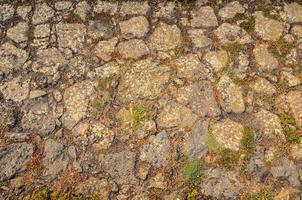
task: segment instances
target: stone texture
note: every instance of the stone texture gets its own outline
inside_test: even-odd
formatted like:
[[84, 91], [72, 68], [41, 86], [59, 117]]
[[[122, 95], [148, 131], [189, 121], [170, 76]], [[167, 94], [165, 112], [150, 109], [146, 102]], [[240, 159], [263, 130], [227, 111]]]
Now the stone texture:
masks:
[[271, 71], [277, 68], [278, 67], [278, 63], [277, 59], [273, 57], [274, 56], [270, 54], [267, 48], [268, 48], [268, 45], [264, 44], [259, 44], [258, 46], [257, 44], [253, 50], [253, 53], [257, 64], [258, 64], [259, 69], [262, 71]]
[[290, 111], [295, 119], [296, 122], [301, 128], [302, 124], [302, 100], [301, 102], [302, 97], [302, 93], [298, 91], [292, 91], [288, 93], [286, 98], [287, 98], [288, 105], [290, 109]]
[[105, 1], [98, 0], [96, 5], [94, 7], [94, 12], [99, 13], [103, 13], [107, 14], [112, 15], [116, 14], [118, 10], [118, 6], [117, 4]]
[[236, 14], [239, 13], [241, 14], [245, 12], [245, 10], [243, 6], [237, 1], [232, 1], [234, 2], [231, 2], [227, 4], [221, 9], [220, 9], [218, 14], [219, 14], [220, 17], [224, 20], [229, 19], [235, 17]]
[[95, 47], [95, 54], [99, 57], [105, 61], [107, 61], [111, 60], [113, 54], [115, 50], [115, 47], [118, 41], [118, 38], [112, 38], [108, 40], [100, 41]]
[[293, 23], [302, 22], [302, 7], [299, 3], [295, 2], [289, 4], [287, 4], [284, 6], [284, 10], [286, 14], [287, 21], [290, 23]]
[[105, 38], [103, 39], [108, 39], [112, 37], [114, 32], [115, 32], [115, 27], [112, 21], [110, 20], [104, 21], [106, 20], [97, 20], [93, 21], [89, 21], [88, 30], [88, 36], [94, 39]]
[[85, 21], [87, 16], [89, 13], [90, 11], [91, 13], [91, 7], [86, 1], [83, 1], [79, 2], [76, 6], [74, 11], [75, 13], [76, 14], [84, 21]]
[[128, 1], [130, 2], [122, 2], [121, 7], [119, 13], [121, 16], [134, 15], [146, 15], [150, 10], [150, 6], [148, 5], [148, 1], [138, 2], [132, 1]]
[[3, 4], [5, 5], [0, 5], [0, 22], [3, 22], [13, 17], [14, 11], [14, 10], [13, 6], [8, 4]]
[[52, 8], [47, 5], [47, 3], [40, 3], [36, 5], [33, 17], [32, 18], [32, 23], [34, 24], [38, 24], [47, 22], [49, 20], [54, 16], [55, 12]]
[[200, 48], [207, 47], [212, 44], [212, 42], [210, 38], [206, 35], [204, 30], [202, 29], [190, 29], [192, 30], [188, 30], [188, 34], [190, 39], [191, 39], [192, 43], [195, 48]]
[[0, 85], [0, 90], [4, 96], [4, 98], [8, 100], [12, 100], [18, 102], [20, 102], [24, 100], [28, 97], [29, 93], [29, 81], [31, 80], [22, 79], [21, 77], [17, 77], [9, 81], [4, 84]]
[[135, 17], [131, 18], [128, 20], [123, 21], [119, 23], [119, 26], [123, 37], [127, 39], [134, 38], [140, 38], [145, 36], [149, 30], [149, 24], [148, 20], [145, 17], [141, 16], [137, 16], [139, 17]]
[[128, 59], [137, 59], [148, 54], [149, 54], [149, 49], [145, 43], [144, 42], [144, 41], [136, 39], [133, 39], [131, 40], [119, 43], [117, 48], [119, 53], [123, 58]]
[[221, 44], [225, 45], [232, 42], [238, 42], [243, 44], [250, 43], [251, 41], [251, 36], [243, 29], [236, 25], [233, 25], [229, 23], [222, 23], [214, 32], [214, 33], [217, 37], [219, 40]]
[[111, 145], [114, 140], [115, 136], [115, 133], [107, 127], [104, 125], [100, 123], [93, 123], [91, 126], [91, 133], [99, 137], [100, 139], [98, 142], [93, 145], [96, 149], [101, 150], [108, 149]]
[[276, 92], [276, 87], [267, 80], [263, 78], [257, 78], [251, 85], [252, 90], [257, 93], [260, 94], [268, 96], [271, 96], [275, 94]]
[[286, 81], [289, 87], [292, 87], [297, 86], [301, 84], [301, 80], [297, 77], [288, 72], [284, 71], [282, 71], [281, 74], [281, 80], [282, 80]]
[[217, 73], [218, 72], [227, 66], [228, 56], [227, 52], [224, 50], [219, 50], [217, 51], [207, 51], [203, 59], [210, 65], [213, 71]]
[[215, 14], [213, 8], [212, 8], [208, 6], [203, 6], [191, 11], [191, 18], [190, 23], [192, 27], [214, 27], [218, 26], [218, 22]]
[[29, 28], [27, 23], [25, 22], [19, 22], [17, 25], [9, 29], [8, 28], [7, 35], [8, 37], [18, 43], [27, 41], [28, 38], [27, 33], [28, 35], [28, 30]]

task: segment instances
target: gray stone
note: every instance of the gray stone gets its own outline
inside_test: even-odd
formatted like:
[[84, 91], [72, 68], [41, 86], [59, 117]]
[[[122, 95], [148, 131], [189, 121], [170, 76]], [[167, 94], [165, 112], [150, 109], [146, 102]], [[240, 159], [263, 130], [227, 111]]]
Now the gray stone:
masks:
[[3, 22], [13, 17], [14, 13], [14, 9], [12, 5], [6, 4], [2, 5], [0, 5], [0, 22]]
[[227, 4], [221, 9], [220, 9], [218, 14], [219, 14], [220, 17], [224, 20], [229, 19], [235, 17], [235, 16], [237, 13], [242, 14], [246, 11], [245, 10], [243, 6], [237, 1], [232, 1], [234, 2], [231, 2]]
[[227, 23], [222, 23], [214, 32], [214, 33], [218, 38], [221, 44], [225, 45], [229, 43], [236, 42], [238, 42], [244, 44], [252, 42], [251, 37], [245, 30], [238, 26]]
[[124, 21], [120, 22], [119, 25], [123, 38], [129, 39], [132, 38], [140, 38], [145, 36], [149, 30], [149, 23], [147, 19], [143, 16], [137, 16], [139, 17], [134, 17]]
[[25, 22], [19, 22], [17, 25], [7, 30], [7, 36], [13, 40], [18, 43], [27, 41], [28, 38], [27, 33], [28, 35], [28, 30], [29, 28], [27, 23]]
[[268, 72], [273, 70], [277, 68], [278, 66], [278, 60], [271, 54], [269, 52], [267, 48], [268, 48], [268, 45], [266, 44], [259, 44], [254, 47], [253, 52], [256, 62], [258, 66], [261, 71], [268, 71]]
[[149, 49], [143, 40], [134, 39], [130, 39], [132, 40], [122, 42], [120, 43], [119, 44], [117, 48], [119, 53], [123, 58], [128, 59], [137, 59], [141, 58], [141, 57], [149, 54]]
[[99, 42], [98, 43], [95, 47], [95, 54], [99, 57], [105, 61], [107, 61], [111, 60], [113, 52], [115, 51], [115, 47], [118, 41], [118, 38], [115, 37], [108, 40], [104, 40]]
[[284, 10], [286, 14], [286, 16], [287, 22], [292, 23], [297, 23], [302, 22], [302, 6], [296, 2], [292, 2], [294, 3], [287, 4], [284, 6]]
[[55, 12], [52, 8], [47, 5], [47, 3], [40, 3], [36, 5], [33, 17], [32, 18], [32, 22], [34, 25], [47, 22], [49, 20], [54, 16]]
[[149, 45], [151, 49], [154, 49], [160, 51], [166, 51], [174, 49], [178, 47], [180, 47], [182, 41], [181, 40], [181, 32], [179, 28], [175, 25], [169, 25], [165, 23], [161, 22], [157, 26], [154, 31], [151, 35], [149, 39]]
[[122, 2], [121, 7], [119, 13], [121, 16], [134, 15], [146, 15], [150, 10], [151, 9], [149, 5], [148, 6], [148, 1], [137, 2], [135, 1], [130, 1], [126, 2]]
[[108, 21], [98, 20], [96, 21], [89, 21], [88, 29], [88, 33], [89, 37], [93, 38], [94, 39], [102, 38], [107, 39], [111, 38], [115, 30], [115, 28], [113, 22], [109, 20]]
[[150, 136], [148, 141], [150, 142], [144, 146], [141, 152], [140, 156], [140, 160], [149, 162], [155, 166], [158, 167], [164, 166], [168, 163], [167, 159], [169, 155], [169, 153], [170, 143], [166, 132], [162, 131], [155, 136]]
[[204, 30], [202, 29], [190, 29], [192, 30], [188, 30], [189, 39], [190, 38], [192, 43], [195, 48], [201, 48], [210, 46], [212, 43], [211, 39], [206, 35]]
[[218, 26], [218, 22], [216, 16], [212, 7], [208, 6], [202, 6], [204, 7], [200, 7], [192, 11], [191, 12], [191, 18], [190, 23], [192, 27], [214, 27]]

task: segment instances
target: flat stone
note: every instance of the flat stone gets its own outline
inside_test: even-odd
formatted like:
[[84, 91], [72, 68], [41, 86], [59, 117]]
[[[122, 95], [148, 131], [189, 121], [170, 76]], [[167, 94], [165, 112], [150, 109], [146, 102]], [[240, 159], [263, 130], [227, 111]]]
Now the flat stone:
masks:
[[235, 17], [235, 15], [239, 13], [239, 14], [243, 14], [245, 11], [244, 7], [237, 1], [232, 1], [234, 2], [231, 2], [227, 4], [221, 9], [219, 11], [219, 13], [218, 13], [220, 17], [224, 20], [229, 19]]
[[61, 1], [55, 2], [55, 9], [61, 11], [70, 9], [72, 5], [72, 2], [65, 0], [66, 1]]
[[124, 21], [120, 22], [119, 25], [123, 38], [129, 39], [132, 38], [140, 38], [145, 36], [149, 30], [149, 23], [147, 19], [143, 16], [137, 16], [139, 17], [134, 17]]
[[268, 48], [268, 45], [266, 44], [259, 44], [258, 46], [257, 44], [253, 50], [253, 53], [257, 64], [260, 70], [263, 71], [271, 71], [277, 68], [278, 66], [278, 60], [271, 54], [269, 52], [267, 48]]
[[94, 11], [94, 12], [99, 13], [103, 13], [111, 15], [111, 16], [116, 14], [118, 10], [118, 4], [114, 3], [112, 3], [105, 1], [98, 0], [96, 5], [93, 7]]
[[190, 23], [192, 27], [214, 27], [218, 26], [218, 22], [216, 16], [212, 7], [208, 6], [203, 6], [191, 11], [191, 18]]
[[211, 132], [214, 136], [217, 141], [222, 147], [230, 149], [236, 151], [238, 151], [240, 147], [241, 141], [243, 135], [244, 127], [239, 123], [233, 121], [229, 119], [225, 119], [224, 121], [218, 122], [211, 126]]
[[149, 162], [155, 166], [158, 167], [164, 166], [168, 164], [167, 157], [168, 159], [169, 153], [170, 143], [166, 132], [162, 131], [155, 136], [150, 136], [148, 141], [150, 142], [144, 146], [141, 152], [140, 156], [140, 160]]
[[302, 97], [302, 93], [298, 91], [290, 91], [287, 95], [287, 100], [290, 111], [295, 119], [296, 123], [301, 127], [302, 127], [302, 100], [301, 102]]
[[32, 145], [25, 143], [15, 143], [17, 144], [12, 144], [0, 149], [0, 156], [1, 154], [0, 161], [1, 168], [0, 173], [0, 180], [1, 182], [9, 179], [16, 175], [25, 171], [30, 160], [31, 160], [34, 149]]
[[214, 72], [218, 72], [224, 68], [227, 67], [228, 57], [228, 55], [226, 51], [224, 50], [220, 50], [216, 51], [207, 51], [203, 59], [210, 65]]
[[28, 33], [29, 28], [27, 23], [25, 22], [19, 22], [17, 25], [9, 29], [8, 29], [7, 33], [7, 37], [11, 38], [13, 40], [18, 43], [27, 41], [28, 37], [27, 35]]
[[292, 87], [300, 85], [301, 83], [300, 79], [292, 74], [288, 72], [284, 71], [282, 71], [281, 74], [281, 80], [285, 80], [290, 88], [291, 87]]
[[20, 77], [17, 77], [1, 85], [0, 86], [0, 90], [4, 96], [4, 98], [8, 100], [12, 100], [18, 102], [20, 102], [24, 100], [28, 97], [29, 93], [29, 87], [30, 81], [29, 79], [25, 80]]
[[242, 90], [240, 86], [235, 85], [233, 81], [226, 75], [225, 75], [220, 78], [220, 79], [217, 86], [217, 91], [218, 89], [220, 96], [219, 94], [220, 101], [219, 101], [222, 107], [226, 112], [231, 113], [229, 112], [236, 113], [241, 113], [245, 111], [245, 105], [243, 99]]
[[236, 42], [238, 42], [242, 44], [250, 43], [252, 41], [251, 37], [245, 30], [238, 26], [227, 23], [222, 23], [214, 32], [214, 33], [218, 38], [221, 44], [225, 45], [229, 43]]
[[93, 148], [94, 147], [99, 150], [101, 150], [108, 149], [111, 145], [114, 140], [115, 136], [115, 133], [107, 127], [104, 125], [100, 123], [95, 123], [91, 124], [91, 133], [100, 138], [100, 141], [96, 142], [98, 143], [93, 144]]
[[202, 29], [190, 29], [192, 30], [188, 30], [188, 35], [191, 40], [192, 43], [195, 48], [201, 48], [210, 46], [212, 43], [211, 39], [206, 35], [204, 30]]
[[302, 160], [302, 145], [301, 143], [299, 144], [293, 144], [291, 145], [290, 154], [295, 160]]
[[114, 37], [114, 38], [108, 40], [104, 40], [99, 42], [98, 43], [95, 47], [95, 54], [99, 57], [105, 61], [107, 61], [111, 60], [112, 56], [111, 56], [114, 51], [115, 51], [115, 47], [118, 41], [118, 38]]
[[32, 10], [32, 6], [28, 5], [23, 5], [25, 6], [18, 6], [17, 10], [17, 14], [23, 19], [26, 20], [28, 16], [30, 11]]
[[302, 38], [302, 26], [300, 25], [296, 25], [292, 27], [291, 32], [292, 34], [298, 38]]
[[280, 38], [283, 32], [284, 28], [283, 24], [280, 22], [263, 16], [262, 12], [258, 11], [260, 12], [255, 12], [253, 16], [255, 17], [255, 32], [264, 40], [276, 40]]
[[64, 94], [65, 112], [62, 117], [62, 122], [65, 127], [71, 130], [81, 119], [85, 117], [88, 106], [89, 100], [91, 97], [94, 91], [94, 83], [88, 80], [86, 81], [79, 82], [70, 87], [65, 90]]
[[49, 24], [43, 24], [35, 26], [34, 31], [34, 37], [37, 38], [42, 38], [49, 37], [50, 35], [50, 33], [51, 29]]
[[275, 94], [276, 92], [276, 87], [269, 82], [269, 81], [264, 78], [257, 78], [256, 81], [254, 81], [251, 85], [252, 90], [257, 93], [260, 94], [268, 96], [271, 96]]
[[150, 10], [151, 9], [149, 5], [148, 6], [148, 1], [137, 2], [135, 1], [130, 1], [126, 2], [122, 2], [121, 7], [119, 13], [121, 16], [134, 15], [146, 15]]
[[76, 184], [75, 189], [76, 194], [88, 196], [92, 195], [90, 194], [98, 195], [98, 197], [101, 197], [105, 199], [109, 199], [110, 194], [111, 190], [112, 184], [104, 178], [98, 178], [89, 176], [88, 179], [83, 181]]
[[85, 21], [87, 16], [91, 11], [92, 8], [91, 7], [86, 1], [82, 1], [80, 2], [76, 5], [74, 12], [76, 13], [74, 14], [76, 14], [84, 21]]
[[213, 90], [210, 82], [206, 81], [200, 81], [190, 85], [179, 88], [177, 93], [176, 98], [179, 103], [192, 109], [192, 111], [200, 117], [216, 117], [220, 115], [221, 113], [217, 103], [215, 99]]
[[175, 2], [161, 2], [157, 5], [157, 9], [153, 11], [155, 12], [151, 15], [157, 18], [161, 18], [174, 19], [176, 16], [176, 10], [177, 6]]
[[159, 26], [158, 24], [154, 31], [151, 35], [149, 39], [149, 45], [151, 49], [154, 49], [160, 51], [166, 51], [174, 49], [180, 46], [181, 44], [181, 32], [179, 28], [175, 25], [169, 25], [165, 23], [161, 22], [160, 22]]
[[284, 10], [286, 14], [287, 22], [292, 23], [297, 23], [302, 22], [302, 7], [299, 3], [295, 2], [289, 4], [287, 4], [284, 6]]
[[133, 39], [132, 40], [126, 41], [119, 43], [117, 48], [119, 53], [123, 58], [128, 59], [137, 59], [149, 54], [149, 49], [148, 47], [143, 40]]
[[55, 12], [52, 8], [47, 5], [47, 3], [40, 3], [36, 5], [35, 8], [34, 14], [32, 18], [32, 22], [34, 25], [47, 22], [49, 20], [54, 16]]
[[14, 9], [12, 5], [6, 4], [2, 5], [0, 5], [0, 22], [3, 22], [13, 17], [14, 13]]

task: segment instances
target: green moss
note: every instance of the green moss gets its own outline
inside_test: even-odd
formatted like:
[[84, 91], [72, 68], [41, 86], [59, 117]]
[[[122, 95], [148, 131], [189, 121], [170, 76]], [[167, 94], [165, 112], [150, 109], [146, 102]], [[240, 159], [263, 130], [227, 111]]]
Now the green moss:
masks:
[[239, 159], [239, 153], [230, 149], [223, 149], [218, 155], [217, 160], [217, 164], [221, 167], [228, 169], [233, 169], [236, 164], [238, 163]]
[[246, 159], [249, 160], [252, 156], [254, 152], [255, 148], [255, 138], [254, 134], [252, 130], [249, 126], [245, 126], [243, 136], [241, 140], [241, 150], [244, 154]]
[[213, 133], [209, 132], [208, 135], [207, 141], [209, 150], [215, 153], [218, 153], [222, 151], [223, 149], [223, 148], [218, 142], [215, 137]]
[[254, 32], [255, 28], [255, 18], [252, 16], [248, 17], [244, 20], [244, 21], [239, 24], [239, 26], [249, 33], [250, 33]]
[[239, 86], [243, 85], [244, 81], [244, 80], [238, 77], [234, 77], [236, 78], [233, 78], [233, 82], [238, 86]]
[[187, 197], [186, 199], [189, 200], [197, 200], [198, 194], [198, 193], [197, 189], [193, 189], [192, 191], [188, 192]]
[[190, 161], [189, 160], [184, 162], [183, 169], [183, 173], [185, 177], [189, 182], [193, 184], [198, 183], [200, 178], [201, 172], [201, 161], [198, 159]]
[[291, 114], [284, 112], [286, 113], [283, 113], [279, 114], [279, 119], [280, 117], [282, 127], [284, 131], [285, 136], [288, 142], [290, 143], [299, 144], [301, 141], [301, 133], [302, 135], [300, 128], [297, 124], [295, 120], [292, 115], [289, 115]]
[[273, 42], [268, 46], [268, 50], [275, 58], [280, 59], [284, 59], [291, 51], [294, 47], [292, 43], [290, 43], [283, 38], [281, 38]]
[[131, 117], [131, 125], [133, 129], [134, 127], [134, 129], [138, 127], [141, 123], [141, 122], [145, 121], [147, 117], [147, 113], [145, 108], [141, 106], [136, 106], [132, 107], [131, 105], [130, 109]]
[[266, 189], [262, 189], [259, 193], [246, 194], [242, 199], [243, 200], [273, 200], [273, 196], [271, 191], [267, 188]]
[[230, 63], [234, 61], [239, 55], [240, 52], [244, 49], [244, 45], [236, 41], [237, 42], [232, 42], [227, 44], [225, 48], [228, 53], [228, 63]]
[[45, 200], [49, 198], [50, 192], [49, 188], [45, 187], [41, 188], [35, 191], [31, 194], [31, 200]]
[[269, 18], [282, 22], [283, 21], [279, 13], [276, 13], [274, 14], [270, 12], [274, 10], [274, 8], [272, 6], [265, 3], [261, 3], [261, 1], [257, 7], [257, 10], [260, 11], [262, 11], [263, 16]]

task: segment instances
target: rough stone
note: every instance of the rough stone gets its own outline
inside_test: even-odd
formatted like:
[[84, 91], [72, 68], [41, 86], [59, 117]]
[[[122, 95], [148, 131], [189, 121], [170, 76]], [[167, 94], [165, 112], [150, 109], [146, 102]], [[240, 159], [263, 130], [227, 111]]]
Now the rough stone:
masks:
[[105, 1], [98, 0], [96, 5], [94, 7], [94, 12], [99, 13], [105, 13], [110, 15], [114, 15], [116, 14], [118, 9], [118, 5], [114, 3], [112, 3]]
[[122, 2], [121, 7], [119, 13], [121, 16], [134, 15], [146, 15], [150, 10], [150, 6], [148, 5], [148, 1], [138, 2], [132, 1], [128, 1], [130, 2]]
[[104, 178], [89, 177], [88, 179], [82, 182], [78, 183], [75, 187], [76, 188], [75, 190], [77, 194], [79, 194], [89, 196], [92, 194], [94, 194], [103, 199], [108, 199], [111, 191], [112, 185], [111, 183]]
[[83, 21], [85, 21], [87, 16], [91, 10], [91, 6], [85, 1], [80, 1], [82, 2], [79, 2], [76, 6], [74, 11], [76, 15], [77, 14]]
[[29, 85], [30, 81], [29, 79], [25, 79], [20, 77], [17, 77], [1, 85], [0, 86], [0, 90], [4, 96], [4, 98], [8, 100], [12, 100], [18, 102], [20, 102], [24, 100], [28, 97], [29, 93]]
[[294, 3], [287, 4], [284, 6], [284, 10], [286, 14], [287, 22], [292, 23], [297, 23], [302, 22], [302, 6], [296, 2], [292, 2]]
[[216, 16], [212, 7], [208, 6], [203, 6], [191, 11], [191, 18], [190, 23], [192, 27], [214, 27], [218, 26], [218, 22]]
[[287, 94], [287, 100], [290, 111], [295, 119], [296, 123], [301, 127], [302, 127], [302, 100], [301, 102], [302, 97], [302, 93], [298, 91], [292, 91]]
[[100, 123], [93, 123], [91, 126], [91, 131], [92, 133], [100, 138], [100, 141], [96, 143], [93, 145], [96, 149], [101, 150], [108, 149], [111, 145], [114, 139], [115, 135], [115, 133], [104, 125]]
[[251, 85], [252, 90], [257, 93], [260, 94], [268, 96], [271, 96], [275, 94], [276, 92], [276, 87], [269, 82], [269, 81], [264, 78], [259, 77], [259, 78], [256, 79]]
[[259, 44], [258, 46], [257, 44], [253, 50], [253, 53], [257, 64], [260, 70], [263, 71], [271, 71], [277, 68], [278, 66], [278, 62], [276, 58], [271, 54], [269, 52], [267, 48], [268, 48], [268, 45], [266, 44]]
[[302, 26], [298, 25], [297, 25], [293, 26], [293, 28], [291, 29], [291, 33], [298, 38], [302, 38]]
[[103, 39], [108, 39], [112, 37], [114, 32], [115, 32], [115, 28], [113, 22], [110, 20], [106, 21], [102, 20], [98, 20], [94, 21], [89, 21], [88, 30], [88, 36], [94, 39], [105, 38]]
[[57, 1], [59, 2], [55, 2], [55, 9], [61, 11], [70, 9], [72, 5], [72, 2], [66, 1]]
[[214, 72], [218, 72], [227, 66], [228, 56], [227, 52], [224, 50], [220, 50], [216, 51], [207, 51], [203, 59], [210, 65]]
[[218, 14], [219, 14], [220, 17], [224, 20], [229, 19], [235, 17], [235, 16], [237, 13], [242, 14], [246, 11], [245, 10], [243, 6], [237, 1], [232, 1], [234, 2], [231, 2], [227, 4], [221, 9], [220, 9]]
[[52, 8], [47, 5], [47, 3], [40, 3], [36, 5], [33, 17], [32, 18], [32, 22], [34, 25], [47, 22], [49, 20], [54, 16], [55, 12]]
[[243, 29], [240, 27], [236, 25], [233, 25], [229, 23], [222, 23], [214, 32], [214, 33], [218, 38], [221, 44], [225, 45], [229, 43], [236, 42], [238, 42], [242, 44], [250, 43], [252, 40], [251, 41], [251, 36]]
[[114, 38], [107, 40], [101, 41], [96, 45], [95, 50], [95, 54], [99, 57], [105, 61], [107, 61], [111, 60], [112, 56], [112, 54], [115, 50], [115, 47], [118, 41], [118, 38], [114, 37]]
[[282, 71], [281, 74], [281, 80], [285, 80], [290, 88], [291, 87], [292, 87], [300, 85], [301, 83], [300, 79], [297, 77], [288, 72], [284, 71]]
[[35, 26], [34, 33], [34, 37], [37, 38], [42, 38], [49, 37], [50, 35], [50, 25], [48, 24], [43, 24]]
[[25, 22], [19, 22], [17, 25], [7, 30], [7, 36], [13, 40], [18, 43], [27, 41], [28, 37], [27, 35], [28, 33], [29, 28], [27, 23]]
[[124, 21], [120, 22], [119, 25], [123, 38], [127, 39], [134, 38], [140, 38], [145, 36], [149, 30], [149, 23], [147, 19], [143, 16], [137, 16], [139, 17], [134, 17]]
[[118, 47], [117, 48], [119, 53], [123, 58], [128, 59], [138, 59], [145, 55], [149, 54], [149, 49], [143, 40], [133, 39], [131, 40], [119, 43]]
[[0, 22], [3, 22], [13, 17], [14, 13], [14, 9], [12, 5], [6, 4], [4, 5], [0, 5]]
[[188, 35], [191, 40], [192, 43], [195, 48], [201, 48], [210, 46], [212, 43], [211, 39], [206, 35], [204, 30], [202, 29], [190, 29], [192, 30], [188, 30]]

